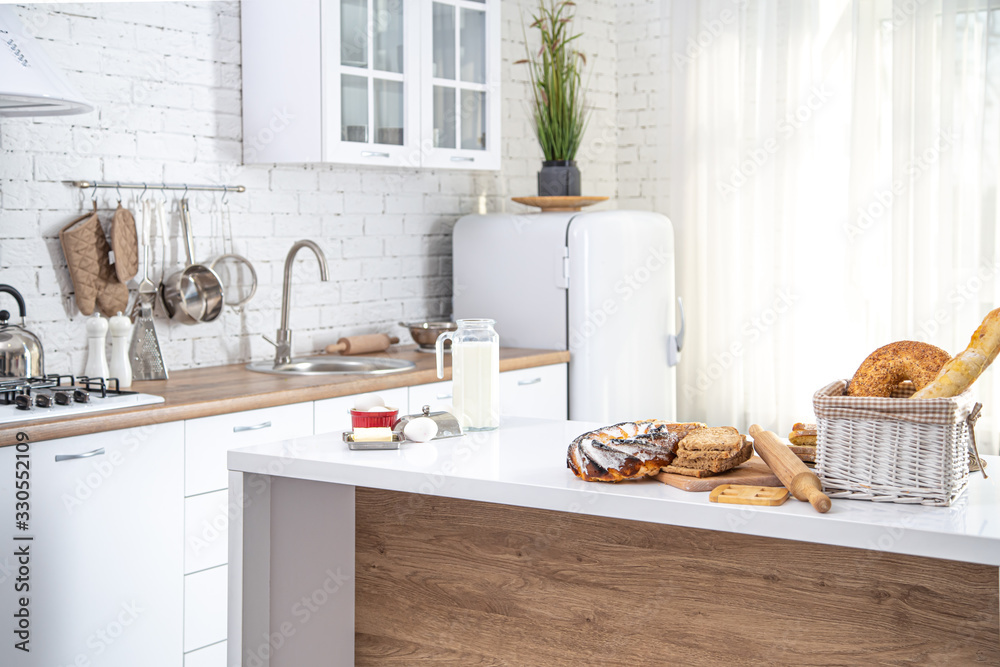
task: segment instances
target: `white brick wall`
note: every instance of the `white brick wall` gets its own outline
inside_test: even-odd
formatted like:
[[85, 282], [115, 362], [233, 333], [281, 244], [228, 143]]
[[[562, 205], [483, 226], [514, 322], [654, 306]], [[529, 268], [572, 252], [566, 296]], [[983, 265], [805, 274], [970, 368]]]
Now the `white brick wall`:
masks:
[[[291, 324], [296, 353], [314, 352], [343, 335], [381, 331], [403, 334], [395, 322], [450, 313], [450, 231], [459, 215], [484, 210], [525, 210], [508, 197], [536, 193], [535, 173], [542, 157], [529, 124], [527, 69], [511, 64], [524, 55], [521, 21], [535, 0], [503, 0], [503, 167], [500, 173], [389, 169], [323, 165], [277, 166], [241, 165], [239, 3], [198, 2], [20, 5], [15, 11], [43, 42], [49, 56], [99, 110], [79, 117], [0, 120], [0, 281], [20, 288], [28, 302], [29, 326], [44, 340], [49, 370], [81, 372], [85, 363], [85, 320], [77, 311], [58, 238], [59, 229], [89, 206], [89, 195], [63, 184], [68, 179], [237, 183], [247, 185], [247, 193], [229, 195], [236, 250], [252, 258], [261, 281], [257, 296], [242, 314], [229, 309], [214, 323], [183, 327], [157, 316], [157, 329], [168, 367], [175, 369], [267, 358], [274, 352], [259, 336], [278, 327], [283, 260], [288, 249], [297, 238], [313, 238], [325, 249], [332, 281], [320, 284], [312, 253], [304, 252], [296, 266]], [[616, 197], [622, 177], [651, 179], [638, 163], [637, 149], [648, 137], [634, 132], [634, 118], [644, 99], [640, 93], [619, 94], [619, 59], [628, 58], [631, 67], [645, 66], [639, 29], [652, 36], [638, 8], [643, 0], [599, 0], [580, 4], [577, 26], [587, 35], [581, 43], [593, 68], [589, 99], [595, 110], [578, 162], [583, 173], [584, 193]], [[191, 195], [197, 253], [202, 260], [224, 251], [218, 194]], [[98, 193], [103, 218], [108, 222], [116, 197], [113, 190]], [[629, 206], [648, 208], [637, 199], [647, 192], [623, 185]], [[173, 259], [183, 255], [175, 237], [179, 226], [173, 215]], [[616, 44], [625, 26], [630, 45]]]
[[669, 162], [659, 157], [667, 155], [666, 137], [669, 96], [664, 70], [668, 35], [664, 34], [666, 3], [652, 0], [619, 0], [617, 8], [618, 36], [617, 44], [618, 84], [617, 120], [619, 131], [617, 150], [618, 172], [618, 208], [656, 211], [669, 215]]

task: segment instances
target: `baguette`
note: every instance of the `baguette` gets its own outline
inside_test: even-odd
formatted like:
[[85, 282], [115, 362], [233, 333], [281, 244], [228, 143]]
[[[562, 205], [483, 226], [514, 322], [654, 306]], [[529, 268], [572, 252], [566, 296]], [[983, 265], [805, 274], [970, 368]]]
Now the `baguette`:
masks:
[[973, 335], [968, 348], [950, 360], [943, 366], [934, 380], [911, 396], [911, 399], [949, 397], [958, 396], [969, 388], [997, 356], [1000, 351], [1000, 307], [989, 313]]

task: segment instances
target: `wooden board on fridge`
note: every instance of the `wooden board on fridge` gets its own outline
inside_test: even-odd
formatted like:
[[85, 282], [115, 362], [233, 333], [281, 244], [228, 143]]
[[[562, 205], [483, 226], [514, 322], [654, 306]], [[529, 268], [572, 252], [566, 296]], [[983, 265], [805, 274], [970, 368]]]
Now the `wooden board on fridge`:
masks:
[[691, 477], [674, 473], [661, 472], [654, 477], [659, 481], [682, 490], [696, 492], [710, 491], [720, 485], [725, 484], [734, 484], [760, 486], [782, 486], [780, 481], [763, 460], [754, 455], [749, 461], [726, 472], [711, 476], [701, 478]]

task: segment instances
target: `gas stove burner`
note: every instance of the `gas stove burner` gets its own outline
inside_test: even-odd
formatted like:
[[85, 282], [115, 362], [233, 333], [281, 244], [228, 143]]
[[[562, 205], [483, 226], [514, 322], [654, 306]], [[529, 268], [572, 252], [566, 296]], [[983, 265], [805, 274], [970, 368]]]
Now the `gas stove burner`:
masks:
[[92, 413], [162, 403], [163, 397], [122, 390], [116, 378], [107, 379], [94, 377], [51, 374], [41, 377], [19, 378], [0, 378], [0, 426], [25, 421], [72, 417]]

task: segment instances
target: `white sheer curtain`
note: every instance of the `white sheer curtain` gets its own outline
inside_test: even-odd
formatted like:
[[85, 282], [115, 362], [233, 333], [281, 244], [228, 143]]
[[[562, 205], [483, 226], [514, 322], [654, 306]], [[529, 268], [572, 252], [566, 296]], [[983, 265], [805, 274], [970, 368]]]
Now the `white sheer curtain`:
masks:
[[[796, 421], [812, 420], [812, 392], [834, 379], [849, 377], [867, 354], [882, 344], [903, 339], [925, 340], [955, 353], [963, 349], [985, 313], [1000, 305], [1000, 236], [997, 232], [1000, 137], [1000, 0], [664, 0], [669, 28], [668, 71], [671, 98], [662, 118], [669, 137], [670, 215], [677, 229], [679, 290], [687, 305], [691, 334], [678, 374], [680, 415], [743, 427], [754, 421], [785, 431]], [[988, 451], [996, 451], [1000, 426], [1000, 365], [975, 384], [985, 408], [978, 435]]]

